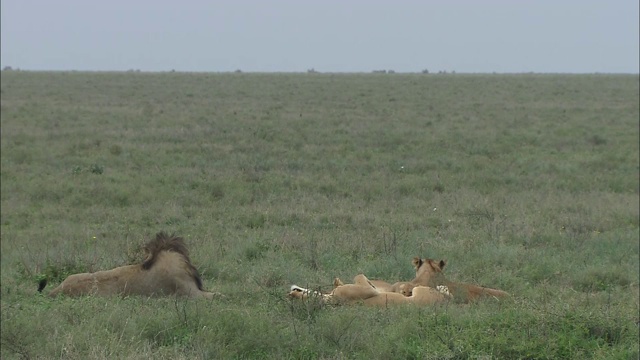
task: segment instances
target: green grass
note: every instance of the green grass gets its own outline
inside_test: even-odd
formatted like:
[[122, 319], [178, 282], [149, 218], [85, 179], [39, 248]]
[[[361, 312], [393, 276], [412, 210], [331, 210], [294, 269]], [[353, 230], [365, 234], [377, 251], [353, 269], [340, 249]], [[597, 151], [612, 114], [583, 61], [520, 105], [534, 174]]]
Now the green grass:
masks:
[[[29, 72], [1, 73], [1, 358], [147, 359], [266, 358], [516, 358], [637, 359], [639, 352], [639, 77], [635, 75], [236, 74]], [[138, 247], [160, 230], [184, 236], [207, 288], [226, 295], [211, 302], [176, 299], [111, 298], [51, 299], [36, 294], [37, 281], [46, 275], [52, 288], [70, 273], [108, 269], [139, 260]], [[335, 276], [348, 280], [358, 273], [391, 281], [412, 279], [412, 257], [446, 258], [449, 279], [501, 288], [514, 295], [512, 301], [417, 308], [372, 309], [360, 307], [327, 308], [289, 302], [285, 297], [290, 284], [329, 289]]]

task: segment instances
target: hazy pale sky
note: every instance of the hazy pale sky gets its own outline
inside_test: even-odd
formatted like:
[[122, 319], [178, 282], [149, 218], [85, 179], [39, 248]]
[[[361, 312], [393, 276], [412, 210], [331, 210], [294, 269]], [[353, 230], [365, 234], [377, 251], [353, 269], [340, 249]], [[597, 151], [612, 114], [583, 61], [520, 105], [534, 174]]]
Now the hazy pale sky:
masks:
[[311, 68], [324, 72], [369, 72], [375, 69], [392, 69], [398, 72], [440, 71], [472, 72], [639, 73], [639, 0], [337, 0], [181, 0], [55, 0], [1, 0], [1, 65], [26, 70], [117, 70], [139, 69], [143, 71], [208, 71], [303, 72]]

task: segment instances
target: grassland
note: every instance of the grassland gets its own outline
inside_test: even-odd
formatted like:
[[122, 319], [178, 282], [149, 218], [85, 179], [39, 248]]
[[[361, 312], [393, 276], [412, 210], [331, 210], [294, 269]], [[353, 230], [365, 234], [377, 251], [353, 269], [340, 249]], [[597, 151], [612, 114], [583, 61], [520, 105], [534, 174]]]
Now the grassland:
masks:
[[[638, 359], [639, 349], [639, 79], [638, 75], [208, 74], [162, 73], [46, 73], [6, 71], [1, 73], [1, 359], [28, 358], [98, 359], [317, 358], [496, 359]], [[226, 295], [213, 301], [133, 298], [47, 298], [36, 293], [37, 280], [46, 276], [53, 287], [69, 273], [107, 269], [136, 261], [138, 246], [162, 230], [184, 236], [207, 288]], [[513, 294], [511, 301], [418, 308], [373, 309], [361, 307], [326, 308], [289, 302], [285, 297], [290, 284], [329, 289], [333, 277], [348, 279], [359, 273], [391, 281], [412, 279], [411, 257], [446, 258], [448, 278], [500, 288]]]

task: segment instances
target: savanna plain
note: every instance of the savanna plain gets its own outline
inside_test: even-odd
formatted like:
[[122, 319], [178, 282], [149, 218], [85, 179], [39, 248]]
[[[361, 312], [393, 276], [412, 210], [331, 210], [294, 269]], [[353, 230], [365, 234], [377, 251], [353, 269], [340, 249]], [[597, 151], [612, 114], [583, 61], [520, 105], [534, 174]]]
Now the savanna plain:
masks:
[[[224, 359], [229, 358], [366, 359], [637, 359], [639, 355], [639, 75], [447, 74], [398, 74], [104, 73], [3, 71], [1, 75], [1, 359]], [[47, 277], [49, 291], [71, 273], [104, 270], [140, 261], [140, 246], [161, 230], [184, 237], [207, 290], [224, 294], [214, 299], [111, 297], [50, 298], [37, 292], [38, 281]], [[292, 284], [330, 292], [334, 276], [348, 281], [359, 273], [392, 282], [414, 278], [411, 259], [416, 256], [448, 260], [444, 271], [449, 279], [503, 289], [512, 295], [506, 300], [487, 299], [473, 304], [448, 303], [429, 307], [322, 306], [316, 301], [290, 301], [286, 296]]]

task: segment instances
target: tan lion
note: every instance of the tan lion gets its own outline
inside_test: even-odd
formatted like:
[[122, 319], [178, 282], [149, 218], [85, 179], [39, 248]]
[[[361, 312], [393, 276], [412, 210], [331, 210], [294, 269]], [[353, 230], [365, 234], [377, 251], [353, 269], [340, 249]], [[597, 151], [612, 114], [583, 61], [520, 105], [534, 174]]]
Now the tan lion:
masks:
[[411, 296], [405, 296], [400, 293], [379, 291], [363, 274], [359, 274], [354, 279], [354, 284], [343, 284], [341, 280], [337, 278], [334, 281], [334, 288], [331, 293], [326, 294], [292, 285], [289, 294], [289, 298], [305, 300], [311, 297], [318, 297], [321, 302], [329, 304], [354, 304], [361, 303], [368, 306], [384, 306], [402, 304], [431, 305], [447, 301], [450, 297], [445, 287], [441, 287], [441, 291], [425, 286], [419, 286], [413, 287]]
[[416, 270], [416, 276], [413, 280], [406, 282], [399, 282], [392, 284], [379, 280], [371, 280], [373, 286], [380, 290], [400, 293], [406, 296], [411, 296], [412, 290], [417, 286], [425, 286], [433, 288], [437, 288], [440, 286], [446, 287], [456, 301], [467, 303], [475, 301], [482, 297], [504, 298], [509, 296], [509, 294], [501, 290], [484, 287], [472, 284], [452, 282], [444, 277], [443, 270], [446, 264], [446, 260], [441, 260], [437, 261], [432, 259], [415, 257], [412, 262]]
[[[123, 266], [110, 270], [70, 275], [57, 287], [50, 292], [49, 296], [54, 297], [60, 294], [71, 296], [96, 295], [100, 296], [117, 295], [127, 296], [132, 295], [151, 296], [174, 295], [196, 298], [200, 297], [211, 298], [218, 294], [204, 291], [201, 278], [196, 268], [191, 264], [183, 238], [161, 232], [143, 247], [146, 256], [144, 261], [140, 264]], [[48, 282], [44, 279], [39, 285], [38, 291], [42, 291]]]
[[467, 283], [461, 283], [449, 281], [444, 275], [442, 270], [446, 264], [445, 260], [436, 261], [432, 259], [415, 257], [412, 262], [416, 270], [416, 278], [410, 282], [417, 286], [429, 286], [431, 287], [446, 286], [456, 301], [467, 303], [475, 301], [483, 297], [504, 298], [510, 296], [507, 292], [500, 290]]

